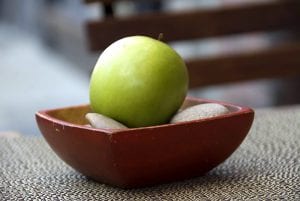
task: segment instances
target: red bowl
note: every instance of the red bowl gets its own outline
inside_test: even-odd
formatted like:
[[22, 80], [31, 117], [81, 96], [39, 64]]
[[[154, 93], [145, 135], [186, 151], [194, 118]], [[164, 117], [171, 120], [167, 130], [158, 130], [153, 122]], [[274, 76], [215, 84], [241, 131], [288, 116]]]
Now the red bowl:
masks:
[[102, 129], [97, 129], [85, 126], [87, 122], [84, 117], [90, 110], [89, 105], [75, 106], [65, 108], [41, 111], [36, 113], [36, 119], [40, 130], [48, 143], [60, 158], [72, 167], [83, 174], [100, 182], [109, 184], [120, 187], [127, 188], [140, 187], [180, 180], [202, 175], [217, 166], [230, 156], [243, 140], [247, 134], [252, 124], [254, 116], [254, 111], [247, 107], [242, 107], [227, 103], [209, 100], [191, 98], [187, 98], [183, 104], [183, 108], [196, 104], [207, 103], [218, 103], [227, 107], [231, 111], [224, 115], [205, 119], [179, 123], [115, 131]]

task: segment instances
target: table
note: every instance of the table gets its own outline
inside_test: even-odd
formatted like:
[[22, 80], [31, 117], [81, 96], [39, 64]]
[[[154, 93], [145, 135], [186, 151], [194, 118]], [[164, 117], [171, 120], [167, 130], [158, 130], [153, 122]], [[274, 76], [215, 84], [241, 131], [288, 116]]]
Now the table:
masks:
[[281, 200], [300, 200], [300, 106], [293, 106], [274, 109], [266, 109], [257, 111], [253, 126], [248, 136], [236, 152], [226, 161], [203, 177], [146, 188], [126, 190], [112, 187], [90, 180], [65, 164], [51, 150], [42, 137], [18, 137], [12, 138], [0, 137], [0, 200], [18, 200], [22, 199], [31, 200]]

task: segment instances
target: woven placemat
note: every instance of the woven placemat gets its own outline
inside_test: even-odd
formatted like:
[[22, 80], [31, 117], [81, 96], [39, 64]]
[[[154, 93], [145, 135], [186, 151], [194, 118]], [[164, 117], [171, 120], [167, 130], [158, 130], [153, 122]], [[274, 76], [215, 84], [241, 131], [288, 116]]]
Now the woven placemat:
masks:
[[300, 107], [284, 109], [257, 111], [253, 127], [248, 136], [238, 150], [225, 162], [204, 176], [188, 180], [146, 188], [126, 190], [116, 188], [92, 181], [66, 165], [56, 156], [42, 138], [0, 138], [0, 200], [283, 200], [300, 200]]

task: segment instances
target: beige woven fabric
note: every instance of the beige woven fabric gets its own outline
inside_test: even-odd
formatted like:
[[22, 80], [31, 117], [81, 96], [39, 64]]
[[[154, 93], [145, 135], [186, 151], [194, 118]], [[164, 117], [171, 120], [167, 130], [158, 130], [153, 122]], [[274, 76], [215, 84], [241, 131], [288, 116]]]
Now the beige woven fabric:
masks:
[[225, 162], [210, 172], [205, 176], [189, 180], [156, 186], [149, 188], [126, 190], [115, 188], [89, 180], [66, 165], [53, 153], [42, 138], [0, 138], [0, 200], [300, 200], [300, 107], [257, 112], [254, 124], [249, 135], [238, 150]]

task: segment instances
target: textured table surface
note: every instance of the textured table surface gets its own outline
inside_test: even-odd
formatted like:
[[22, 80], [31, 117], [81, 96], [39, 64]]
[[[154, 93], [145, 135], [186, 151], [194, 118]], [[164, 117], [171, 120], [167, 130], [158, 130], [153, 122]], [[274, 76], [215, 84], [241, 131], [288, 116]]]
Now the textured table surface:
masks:
[[55, 155], [42, 138], [30, 138], [18, 137], [12, 138], [0, 137], [0, 200], [300, 200], [300, 106], [258, 111], [252, 128], [248, 136], [236, 152], [225, 162], [204, 176], [188, 180], [141, 189], [124, 190], [91, 181], [65, 164]]

